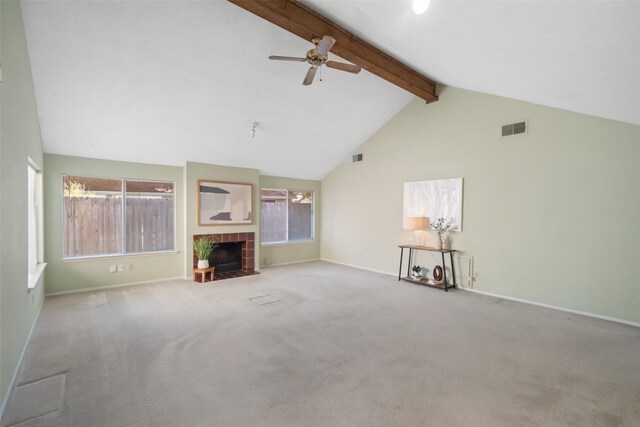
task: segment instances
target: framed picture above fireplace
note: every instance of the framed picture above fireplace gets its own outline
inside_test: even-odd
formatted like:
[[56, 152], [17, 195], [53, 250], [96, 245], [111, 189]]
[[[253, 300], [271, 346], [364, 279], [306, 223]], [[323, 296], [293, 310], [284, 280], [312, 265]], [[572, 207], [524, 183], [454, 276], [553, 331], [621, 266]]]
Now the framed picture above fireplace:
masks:
[[253, 223], [253, 185], [246, 183], [221, 182], [205, 180], [198, 180], [198, 226], [219, 225], [245, 225]]

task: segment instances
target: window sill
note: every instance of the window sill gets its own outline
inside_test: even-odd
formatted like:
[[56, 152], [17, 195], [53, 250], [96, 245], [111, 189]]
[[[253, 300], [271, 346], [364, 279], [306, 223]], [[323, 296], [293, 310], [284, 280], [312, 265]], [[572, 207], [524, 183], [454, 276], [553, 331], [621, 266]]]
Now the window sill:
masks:
[[317, 240], [313, 239], [311, 240], [301, 240], [295, 241], [277, 242], [261, 243], [261, 246], [266, 246], [264, 247], [273, 246], [292, 245], [317, 243]]
[[168, 251], [163, 251], [140, 253], [114, 254], [110, 255], [100, 255], [79, 257], [67, 258], [63, 258], [61, 262], [91, 261], [95, 261], [105, 259], [127, 258], [138, 257], [142, 257], [162, 255], [173, 255], [181, 253], [177, 250], [170, 250]]
[[47, 265], [47, 263], [39, 263], [28, 275], [28, 291], [30, 292], [36, 288], [42, 276]]

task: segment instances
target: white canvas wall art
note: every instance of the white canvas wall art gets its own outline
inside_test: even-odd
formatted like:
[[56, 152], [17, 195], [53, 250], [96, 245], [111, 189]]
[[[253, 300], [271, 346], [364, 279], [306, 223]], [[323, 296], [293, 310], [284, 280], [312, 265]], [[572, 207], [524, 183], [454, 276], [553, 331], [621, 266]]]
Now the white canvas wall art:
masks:
[[433, 224], [438, 217], [443, 217], [453, 222], [452, 231], [462, 231], [462, 190], [463, 178], [456, 178], [454, 179], [448, 179], [408, 182], [404, 183], [404, 206], [403, 213], [404, 217], [415, 216], [428, 216]]

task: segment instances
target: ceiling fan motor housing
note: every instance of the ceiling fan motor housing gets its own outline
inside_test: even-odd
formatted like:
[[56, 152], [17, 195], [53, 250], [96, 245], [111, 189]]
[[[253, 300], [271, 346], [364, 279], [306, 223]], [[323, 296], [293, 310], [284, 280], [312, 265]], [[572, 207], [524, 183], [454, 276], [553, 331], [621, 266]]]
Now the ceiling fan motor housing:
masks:
[[309, 50], [306, 55], [306, 59], [308, 63], [314, 66], [318, 67], [322, 65], [327, 61], [328, 57], [328, 55], [319, 55], [316, 48]]
[[312, 43], [316, 46], [307, 52], [306, 57], [307, 62], [313, 66], [318, 67], [322, 65], [327, 61], [328, 57], [328, 52], [324, 55], [320, 55], [317, 51], [323, 38], [317, 37], [312, 38]]

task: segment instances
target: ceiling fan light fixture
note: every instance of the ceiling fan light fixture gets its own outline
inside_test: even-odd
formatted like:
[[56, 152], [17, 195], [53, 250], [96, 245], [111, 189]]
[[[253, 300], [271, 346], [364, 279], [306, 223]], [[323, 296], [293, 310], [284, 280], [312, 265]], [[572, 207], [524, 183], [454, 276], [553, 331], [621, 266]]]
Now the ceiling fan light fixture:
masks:
[[427, 9], [428, 9], [430, 4], [430, 0], [413, 0], [412, 5], [413, 10], [415, 14], [421, 14], [425, 13]]

